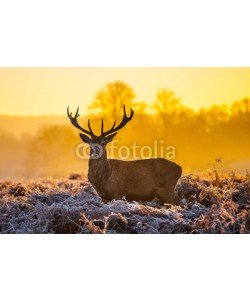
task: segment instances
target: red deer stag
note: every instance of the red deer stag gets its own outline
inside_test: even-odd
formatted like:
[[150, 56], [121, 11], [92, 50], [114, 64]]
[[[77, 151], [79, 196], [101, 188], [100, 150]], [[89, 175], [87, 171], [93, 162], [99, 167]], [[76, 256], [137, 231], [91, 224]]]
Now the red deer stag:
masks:
[[125, 106], [123, 106], [124, 112], [123, 118], [120, 124], [116, 126], [116, 121], [110, 130], [104, 131], [104, 124], [102, 119], [101, 132], [99, 136], [95, 135], [90, 125], [90, 121], [88, 119], [88, 131], [80, 126], [77, 119], [79, 116], [79, 106], [74, 117], [67, 108], [67, 114], [73, 126], [82, 131], [80, 134], [82, 141], [90, 145], [90, 155], [88, 175], [89, 180], [104, 202], [125, 197], [127, 201], [150, 201], [156, 198], [163, 204], [177, 204], [174, 200], [174, 190], [178, 180], [180, 178], [182, 171], [181, 167], [175, 163], [162, 158], [152, 159], [146, 159], [130, 161], [123, 161], [115, 159], [107, 159], [106, 145], [113, 140], [118, 131], [124, 127], [133, 117], [134, 113], [132, 109], [129, 117], [126, 114]]

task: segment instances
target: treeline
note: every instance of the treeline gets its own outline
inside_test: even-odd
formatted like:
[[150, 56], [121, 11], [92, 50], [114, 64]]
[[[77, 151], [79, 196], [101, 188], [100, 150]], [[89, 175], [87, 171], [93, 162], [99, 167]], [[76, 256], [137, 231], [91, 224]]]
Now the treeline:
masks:
[[[183, 166], [185, 172], [206, 171], [210, 168], [218, 167], [222, 171], [229, 171], [233, 170], [244, 172], [250, 167], [250, 142], [249, 138], [250, 128], [250, 99], [246, 98], [231, 105], [214, 106], [196, 111], [183, 105], [173, 92], [167, 89], [159, 90], [152, 105], [135, 101], [135, 95], [132, 89], [123, 82], [115, 82], [108, 85], [98, 92], [90, 107], [90, 116], [80, 117], [79, 121], [83, 126], [87, 126], [87, 118], [90, 118], [92, 126], [97, 134], [100, 130], [101, 118], [104, 117], [105, 128], [111, 126], [114, 120], [119, 121], [122, 115], [122, 104], [135, 109], [135, 115], [133, 119], [117, 136], [115, 153], [117, 157], [119, 147], [126, 145], [129, 147], [134, 143], [140, 146], [153, 147], [155, 141], [164, 147], [171, 146], [175, 147], [176, 161]], [[43, 126], [35, 135], [25, 134], [19, 137], [0, 129], [0, 177], [33, 177], [50, 176], [61, 177], [74, 172], [87, 172], [87, 160], [81, 160], [76, 154], [76, 148], [80, 142], [77, 129], [73, 128], [65, 115], [65, 125]], [[219, 162], [218, 166], [213, 164], [215, 160]], [[134, 159], [130, 155], [129, 159]]]

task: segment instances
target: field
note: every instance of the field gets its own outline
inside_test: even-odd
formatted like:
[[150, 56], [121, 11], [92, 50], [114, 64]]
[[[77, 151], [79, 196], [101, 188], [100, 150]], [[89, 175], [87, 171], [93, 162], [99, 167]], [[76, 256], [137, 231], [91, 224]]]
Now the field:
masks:
[[250, 180], [249, 175], [244, 176], [235, 174], [225, 175], [219, 175], [215, 172], [205, 176], [197, 175], [183, 175], [176, 188], [176, 196], [180, 202], [180, 206], [160, 206], [155, 202], [146, 203], [128, 202], [124, 199], [104, 204], [83, 175], [73, 174], [68, 178], [60, 180], [52, 179], [42, 179], [26, 181], [0, 181], [0, 233], [33, 233], [37, 234], [46, 233], [115, 233], [152, 234], [187, 233], [250, 233], [250, 216], [249, 212], [250, 202]]

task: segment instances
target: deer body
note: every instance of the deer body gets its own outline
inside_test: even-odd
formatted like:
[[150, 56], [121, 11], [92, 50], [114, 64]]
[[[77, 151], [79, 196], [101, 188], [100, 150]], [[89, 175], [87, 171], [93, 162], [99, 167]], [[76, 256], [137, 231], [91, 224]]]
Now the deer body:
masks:
[[120, 199], [124, 196], [127, 201], [150, 201], [156, 197], [161, 203], [169, 203], [174, 204], [173, 194], [177, 182], [181, 175], [181, 167], [174, 163], [164, 159], [152, 159], [129, 161], [123, 161], [112, 159], [101, 158], [97, 160], [90, 160], [88, 176], [89, 180], [97, 192], [102, 198], [104, 202], [110, 201], [114, 199]]
[[88, 123], [89, 131], [85, 130], [78, 124], [77, 117], [79, 116], [77, 111], [75, 117], [68, 113], [71, 123], [76, 127], [85, 133], [91, 136], [91, 138], [84, 134], [80, 134], [81, 139], [90, 145], [90, 157], [89, 164], [88, 179], [104, 202], [110, 201], [114, 199], [121, 199], [125, 197], [127, 201], [150, 201], [156, 198], [163, 204], [167, 203], [172, 204], [176, 204], [174, 200], [174, 190], [182, 171], [180, 166], [172, 162], [162, 158], [152, 159], [146, 159], [130, 161], [123, 161], [115, 159], [107, 159], [106, 146], [113, 138], [120, 129], [125, 126], [127, 122], [131, 120], [133, 116], [132, 109], [130, 117], [126, 117], [125, 106], [124, 108], [124, 116], [122, 121], [119, 125], [115, 127], [115, 122], [111, 129], [105, 132], [103, 130], [103, 121], [102, 124], [102, 132], [100, 136], [96, 136], [91, 129], [89, 121]]

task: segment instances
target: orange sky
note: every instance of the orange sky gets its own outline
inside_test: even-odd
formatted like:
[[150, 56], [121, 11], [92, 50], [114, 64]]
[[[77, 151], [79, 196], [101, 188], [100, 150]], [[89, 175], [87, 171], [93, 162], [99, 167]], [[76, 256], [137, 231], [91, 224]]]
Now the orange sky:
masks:
[[169, 88], [175, 91], [177, 96], [181, 98], [183, 103], [193, 108], [197, 108], [214, 104], [230, 103], [235, 100], [239, 100], [246, 96], [250, 96], [250, 68], [0, 68], [0, 114], [31, 115], [37, 115], [52, 114], [63, 115], [68, 105], [73, 109], [79, 105], [83, 114], [87, 109], [88, 105], [98, 89], [102, 88], [107, 82], [111, 82], [117, 80], [121, 80], [129, 84], [134, 90], [137, 96], [136, 99], [151, 102], [155, 99], [156, 90], [160, 88]]

